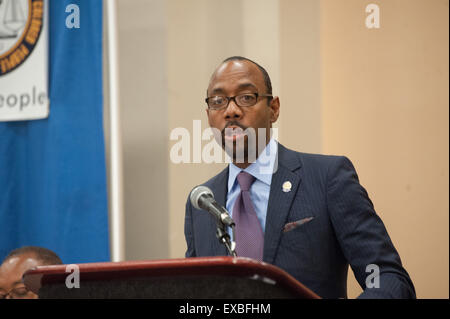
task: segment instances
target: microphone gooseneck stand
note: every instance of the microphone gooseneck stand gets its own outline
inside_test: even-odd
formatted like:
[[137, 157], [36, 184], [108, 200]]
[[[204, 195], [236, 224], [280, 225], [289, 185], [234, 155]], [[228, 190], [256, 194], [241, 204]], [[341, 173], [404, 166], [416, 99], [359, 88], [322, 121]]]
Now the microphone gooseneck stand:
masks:
[[[226, 230], [226, 226], [223, 222], [218, 219], [216, 221], [217, 228], [216, 231], [216, 236], [220, 242], [221, 243], [226, 247], [228, 252], [230, 256], [235, 257], [237, 257], [236, 250], [235, 252], [236, 245], [235, 241], [231, 241], [231, 240], [230, 236]], [[233, 235], [233, 238], [235, 238], [235, 224], [233, 223], [229, 226], [231, 226]]]
[[216, 232], [216, 236], [221, 244], [225, 245], [230, 256], [237, 257], [236, 250], [235, 252], [236, 245], [235, 241], [231, 241], [230, 236], [227, 231], [227, 227], [230, 226], [232, 230], [233, 239], [235, 239], [235, 224], [225, 207], [221, 206], [220, 204], [215, 201], [213, 193], [208, 187], [201, 185], [195, 187], [190, 194], [190, 199], [191, 203], [194, 207], [198, 209], [202, 209], [208, 212], [215, 218], [217, 227]]

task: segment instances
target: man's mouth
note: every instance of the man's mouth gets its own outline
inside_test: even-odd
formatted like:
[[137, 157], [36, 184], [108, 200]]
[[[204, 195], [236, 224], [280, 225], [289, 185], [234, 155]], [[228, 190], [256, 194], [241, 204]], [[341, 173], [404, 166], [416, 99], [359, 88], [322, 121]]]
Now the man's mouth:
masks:
[[242, 127], [237, 125], [229, 125], [223, 130], [222, 134], [225, 140], [231, 141], [235, 141], [244, 137], [246, 135], [244, 134], [245, 128]]

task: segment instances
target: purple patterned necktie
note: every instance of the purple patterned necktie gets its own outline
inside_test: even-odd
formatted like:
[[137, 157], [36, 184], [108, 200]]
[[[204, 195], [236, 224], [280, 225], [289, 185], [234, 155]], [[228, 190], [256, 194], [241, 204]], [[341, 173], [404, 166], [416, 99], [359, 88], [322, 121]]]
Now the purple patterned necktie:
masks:
[[242, 171], [238, 174], [237, 178], [241, 191], [236, 200], [233, 210], [233, 219], [236, 225], [235, 235], [236, 247], [236, 252], [238, 256], [252, 258], [258, 260], [262, 260], [263, 255], [264, 237], [261, 225], [258, 219], [251, 199], [249, 189], [256, 178], [246, 172]]

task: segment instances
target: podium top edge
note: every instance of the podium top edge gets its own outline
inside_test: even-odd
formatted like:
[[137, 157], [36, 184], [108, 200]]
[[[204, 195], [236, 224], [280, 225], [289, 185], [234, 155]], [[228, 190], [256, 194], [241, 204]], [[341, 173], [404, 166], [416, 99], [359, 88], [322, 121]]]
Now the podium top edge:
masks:
[[138, 278], [149, 278], [199, 276], [205, 277], [212, 276], [221, 276], [248, 277], [256, 278], [282, 286], [303, 298], [320, 298], [318, 296], [282, 269], [267, 263], [243, 257], [235, 257], [223, 256], [221, 257], [199, 257], [172, 259], [150, 260], [140, 260], [117, 262], [104, 262], [63, 265], [40, 266], [27, 271], [23, 276], [23, 280], [28, 289], [38, 294], [42, 286], [65, 282], [66, 279], [76, 268], [82, 281], [123, 280]]

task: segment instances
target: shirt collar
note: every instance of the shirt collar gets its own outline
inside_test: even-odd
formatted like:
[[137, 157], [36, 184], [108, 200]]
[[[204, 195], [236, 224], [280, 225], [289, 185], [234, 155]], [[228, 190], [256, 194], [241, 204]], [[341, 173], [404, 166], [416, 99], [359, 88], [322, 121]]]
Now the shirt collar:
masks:
[[237, 176], [241, 171], [245, 171], [253, 176], [257, 179], [269, 186], [271, 185], [272, 174], [278, 150], [278, 144], [275, 139], [271, 138], [271, 139], [265, 148], [256, 161], [243, 170], [232, 163], [230, 163], [229, 167], [228, 190], [229, 191], [231, 190], [235, 182]]

